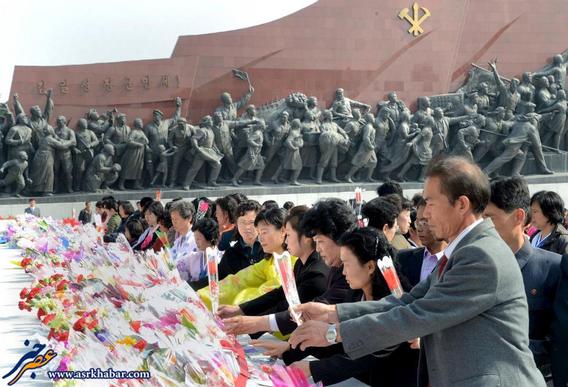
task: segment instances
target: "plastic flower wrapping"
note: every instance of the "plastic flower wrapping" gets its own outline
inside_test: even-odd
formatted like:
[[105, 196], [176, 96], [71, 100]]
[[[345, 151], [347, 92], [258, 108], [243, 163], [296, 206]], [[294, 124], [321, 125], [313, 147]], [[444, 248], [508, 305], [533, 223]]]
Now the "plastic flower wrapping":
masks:
[[[74, 222], [21, 216], [7, 226], [1, 237], [12, 246], [22, 249], [22, 260], [16, 263], [33, 277], [31, 285], [20, 292], [19, 309], [35, 313], [43, 326], [50, 346], [58, 355], [52, 362], [59, 371], [86, 370], [94, 368], [135, 371], [150, 371], [151, 379], [128, 380], [128, 385], [174, 386], [182, 384], [200, 386], [224, 386], [245, 385], [248, 379], [256, 379], [262, 385], [279, 385], [282, 380], [298, 380], [297, 385], [309, 385], [306, 380], [298, 377], [297, 370], [286, 368], [262, 369], [248, 361], [242, 348], [235, 338], [223, 332], [222, 323], [211, 314], [193, 289], [181, 278], [166, 249], [158, 253], [151, 251], [135, 254], [124, 237], [119, 237], [116, 243], [104, 244], [100, 233], [91, 225], [81, 225]], [[55, 385], [71, 384], [72, 380], [60, 380]]]

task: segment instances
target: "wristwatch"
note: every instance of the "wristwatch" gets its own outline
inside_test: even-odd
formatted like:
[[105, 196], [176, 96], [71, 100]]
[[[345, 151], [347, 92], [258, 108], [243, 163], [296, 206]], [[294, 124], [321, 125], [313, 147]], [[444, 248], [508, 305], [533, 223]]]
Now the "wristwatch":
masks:
[[335, 324], [331, 324], [328, 328], [325, 337], [329, 344], [335, 344], [336, 342], [337, 337], [337, 333]]

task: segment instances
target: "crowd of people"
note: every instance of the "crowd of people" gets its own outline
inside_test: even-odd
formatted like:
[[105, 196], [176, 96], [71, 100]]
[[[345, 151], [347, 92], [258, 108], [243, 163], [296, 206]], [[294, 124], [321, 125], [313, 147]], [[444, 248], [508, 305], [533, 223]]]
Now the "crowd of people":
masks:
[[[408, 200], [399, 184], [389, 180], [377, 187], [377, 196], [359, 207], [339, 199], [323, 199], [312, 205], [282, 204], [269, 200], [262, 204], [238, 192], [213, 200], [201, 196], [191, 201], [179, 197], [164, 204], [146, 196], [134, 205], [110, 196], [103, 197], [92, 210], [88, 202], [78, 218], [84, 223], [95, 223], [104, 229], [104, 240], [110, 242], [125, 237], [135, 251], [168, 249], [183, 279], [189, 282], [207, 305], [211, 306], [204, 252], [209, 247], [219, 256], [219, 315], [229, 333], [251, 335], [253, 344], [327, 386], [353, 377], [376, 386], [545, 386], [547, 381], [563, 387], [568, 383], [568, 235], [564, 202], [556, 192], [542, 191], [530, 195], [526, 181], [520, 176], [489, 180], [479, 167], [467, 159], [453, 156], [432, 161], [425, 172], [424, 191]], [[274, 253], [290, 252], [301, 305], [295, 309], [303, 318], [300, 327], [293, 320], [274, 265]], [[392, 294], [376, 260], [391, 256], [405, 293], [399, 298]], [[267, 340], [261, 336], [268, 331], [279, 340]]]

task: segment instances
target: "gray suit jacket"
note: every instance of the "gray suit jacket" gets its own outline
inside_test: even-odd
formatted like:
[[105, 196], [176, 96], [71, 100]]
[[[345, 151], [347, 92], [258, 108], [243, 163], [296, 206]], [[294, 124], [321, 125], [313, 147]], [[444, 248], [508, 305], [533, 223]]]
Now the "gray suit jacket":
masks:
[[39, 208], [38, 207], [34, 207], [34, 208], [29, 207], [24, 210], [24, 211], [26, 214], [30, 214], [35, 216], [37, 217], [41, 217], [41, 213]]
[[389, 296], [380, 301], [336, 305], [340, 323], [340, 332], [346, 353], [354, 359], [417, 337], [421, 337], [421, 354], [419, 367], [418, 386], [425, 387], [430, 383], [436, 387], [473, 387], [484, 386], [537, 387], [546, 385], [536, 366], [529, 348], [528, 327], [528, 307], [521, 273], [512, 251], [500, 238], [490, 220], [485, 220], [468, 233], [458, 244], [439, 281], [436, 268], [431, 275], [399, 299]]

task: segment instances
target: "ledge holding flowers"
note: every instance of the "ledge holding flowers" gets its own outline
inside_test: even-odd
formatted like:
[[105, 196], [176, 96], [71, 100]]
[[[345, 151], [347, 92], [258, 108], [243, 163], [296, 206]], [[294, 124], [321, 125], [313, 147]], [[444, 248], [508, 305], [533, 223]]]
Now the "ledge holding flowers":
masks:
[[10, 345], [17, 346], [26, 339], [41, 341], [57, 353], [57, 357], [45, 368], [53, 370], [87, 370], [94, 368], [136, 371], [150, 371], [152, 376], [149, 381], [137, 380], [138, 385], [181, 384], [217, 386], [252, 385], [273, 381], [275, 385], [310, 385], [293, 370], [278, 366], [262, 369], [251, 363], [234, 337], [223, 332], [220, 321], [213, 316], [186, 282], [182, 281], [175, 266], [170, 262], [167, 251], [134, 254], [125, 240], [106, 245], [102, 243], [99, 233], [90, 225], [81, 225], [73, 219], [56, 220], [22, 216], [10, 222], [2, 222], [4, 229], [0, 238], [15, 250], [0, 250], [0, 255], [12, 258], [10, 264], [19, 270], [19, 301], [11, 300], [19, 309], [18, 318], [31, 314], [36, 320], [31, 329], [33, 337], [17, 338], [17, 332], [9, 333], [13, 339]]

